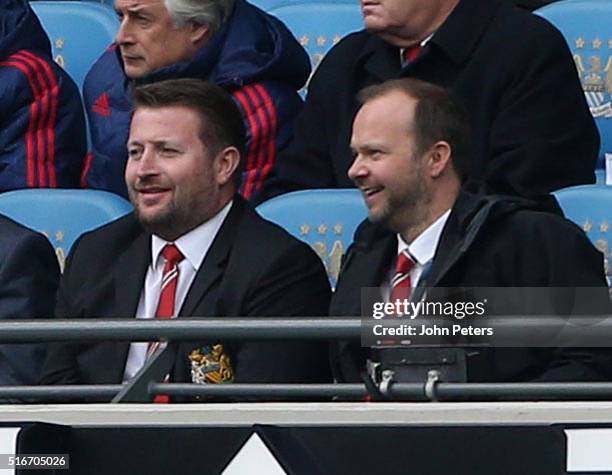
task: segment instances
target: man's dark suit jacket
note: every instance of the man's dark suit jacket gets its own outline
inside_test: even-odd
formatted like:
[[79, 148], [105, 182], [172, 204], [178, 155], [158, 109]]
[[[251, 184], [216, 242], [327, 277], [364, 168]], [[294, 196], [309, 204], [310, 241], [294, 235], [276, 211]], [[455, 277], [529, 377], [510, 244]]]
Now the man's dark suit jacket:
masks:
[[[6, 217], [0, 215], [0, 319], [18, 319], [47, 318], [52, 316], [55, 303], [55, 296], [60, 274], [57, 260], [50, 242], [42, 235], [22, 226]], [[40, 371], [45, 358], [45, 344], [2, 344], [0, 348], [0, 385], [25, 384], [36, 384], [40, 376]]]
[[[459, 197], [442, 232], [425, 285], [429, 288], [490, 287], [601, 287], [602, 306], [608, 311], [608, 301], [602, 254], [593, 247], [581, 229], [558, 215], [528, 208], [534, 204], [522, 199], [495, 197], [482, 198], [463, 192]], [[469, 381], [505, 382], [520, 381], [608, 381], [612, 376], [612, 360], [608, 350], [533, 348], [486, 348], [475, 352], [468, 352], [467, 367]], [[348, 250], [331, 305], [330, 314], [336, 316], [361, 316], [360, 289], [364, 287], [379, 287], [397, 253], [397, 235], [365, 221], [358, 229], [354, 243]], [[332, 364], [335, 375], [339, 381], [360, 381], [368, 351], [355, 343], [341, 342], [333, 351]]]
[[522, 8], [532, 11], [547, 5], [554, 2], [559, 0], [514, 0], [514, 4]]
[[[326, 316], [330, 297], [330, 289], [323, 265], [310, 247], [292, 237], [281, 228], [261, 218], [243, 198], [236, 196], [232, 207], [213, 242], [189, 290], [178, 317], [233, 316]], [[60, 285], [56, 315], [61, 318], [134, 318], [151, 254], [151, 235], [143, 230], [135, 217], [131, 214], [82, 237], [76, 242], [69, 257]], [[235, 382], [326, 382], [329, 377], [329, 367], [325, 345], [308, 342], [225, 342], [235, 373]], [[64, 384], [121, 383], [124, 372], [129, 346], [128, 342], [106, 342], [94, 344], [52, 344], [43, 369], [42, 384]], [[172, 376], [174, 382], [191, 382], [188, 353], [200, 345], [186, 342], [180, 345]]]
[[398, 48], [387, 43], [374, 32], [360, 31], [346, 36], [328, 52], [310, 81], [304, 109], [296, 121], [293, 141], [276, 162], [257, 199], [262, 200], [297, 189], [355, 187], [346, 173], [354, 160], [350, 145], [353, 121], [359, 108], [357, 94], [365, 87], [401, 77], [409, 77], [433, 83], [451, 90], [470, 113], [474, 150], [470, 178], [474, 187], [483, 181], [492, 192], [527, 196], [542, 195], [563, 187], [595, 181], [594, 170], [599, 151], [599, 135], [585, 99], [571, 54], [562, 35], [546, 20], [515, 7], [505, 0], [462, 0], [425, 46], [419, 58], [402, 69]]

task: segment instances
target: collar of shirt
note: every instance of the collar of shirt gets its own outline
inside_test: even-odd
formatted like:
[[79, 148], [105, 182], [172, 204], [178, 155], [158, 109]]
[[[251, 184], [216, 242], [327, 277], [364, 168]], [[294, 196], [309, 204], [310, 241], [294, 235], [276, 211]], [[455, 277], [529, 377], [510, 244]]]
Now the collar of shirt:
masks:
[[[403, 68], [407, 63], [406, 59], [405, 58], [405, 53], [408, 48], [400, 48], [400, 60]], [[434, 35], [432, 34], [430, 35], [420, 42], [419, 47], [423, 48], [431, 39]]]
[[408, 245], [399, 234], [397, 235], [398, 241], [398, 254], [407, 249], [409, 254], [418, 266], [422, 267], [428, 263], [433, 259], [443, 229], [450, 214], [450, 209], [443, 214]]
[[[174, 243], [184, 256], [186, 261], [197, 271], [201, 265], [214, 239], [231, 208], [233, 201], [230, 201], [226, 206], [213, 217], [177, 239]], [[163, 260], [161, 257], [161, 253], [164, 247], [168, 242], [156, 235], [152, 235], [151, 255], [151, 268], [155, 269], [159, 266], [163, 266]]]
[[[398, 242], [397, 255], [407, 249], [408, 253], [415, 263], [413, 268], [410, 273], [411, 285], [413, 288], [417, 287], [425, 269], [433, 259], [442, 231], [450, 214], [450, 208], [425, 230], [409, 245], [403, 240], [399, 234], [397, 236]], [[380, 290], [384, 300], [388, 303], [391, 292], [390, 284], [395, 274], [395, 266], [396, 258], [389, 270], [388, 276], [381, 284]]]

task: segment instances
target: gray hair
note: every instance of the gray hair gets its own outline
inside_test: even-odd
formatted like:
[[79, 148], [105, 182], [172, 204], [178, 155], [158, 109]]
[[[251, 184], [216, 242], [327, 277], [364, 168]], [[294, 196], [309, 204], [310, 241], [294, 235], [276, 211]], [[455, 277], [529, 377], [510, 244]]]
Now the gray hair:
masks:
[[165, 0], [165, 5], [176, 26], [181, 27], [190, 22], [208, 26], [211, 34], [216, 33], [223, 26], [230, 16], [233, 10], [236, 0]]

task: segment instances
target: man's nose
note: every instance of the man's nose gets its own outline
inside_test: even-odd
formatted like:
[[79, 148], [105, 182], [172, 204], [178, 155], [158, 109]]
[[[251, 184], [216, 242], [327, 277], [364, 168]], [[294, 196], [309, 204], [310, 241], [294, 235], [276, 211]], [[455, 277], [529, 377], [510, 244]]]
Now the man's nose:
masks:
[[159, 173], [158, 163], [156, 154], [154, 150], [149, 148], [145, 148], [138, 162], [137, 173], [139, 177], [155, 175]]
[[349, 178], [353, 181], [355, 181], [362, 177], [366, 176], [368, 174], [368, 170], [360, 156], [361, 155], [356, 155], [354, 159], [352, 164], [347, 173]]
[[121, 21], [121, 23], [115, 37], [116, 44], [124, 44], [133, 42], [132, 37], [131, 28], [127, 21], [127, 18], [124, 17]]

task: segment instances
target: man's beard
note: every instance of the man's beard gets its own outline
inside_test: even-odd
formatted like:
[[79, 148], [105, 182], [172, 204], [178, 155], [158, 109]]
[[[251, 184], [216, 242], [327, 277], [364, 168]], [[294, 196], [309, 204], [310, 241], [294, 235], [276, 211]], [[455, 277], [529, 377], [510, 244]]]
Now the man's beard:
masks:
[[173, 210], [169, 207], [160, 212], [152, 216], [150, 215], [141, 214], [138, 208], [135, 208], [136, 217], [141, 224], [143, 228], [155, 235], [164, 236], [171, 230], [176, 229], [180, 221]]
[[414, 180], [410, 189], [400, 195], [396, 194], [389, 194], [385, 203], [383, 203], [380, 211], [374, 215], [369, 214], [369, 221], [379, 224], [395, 232], [399, 233], [418, 225], [423, 216], [423, 211], [431, 200], [430, 193], [422, 180]]
[[170, 201], [166, 206], [153, 215], [141, 213], [139, 206], [137, 205], [136, 194], [128, 189], [128, 194], [133, 205], [136, 217], [144, 229], [149, 232], [165, 239], [171, 241], [183, 234], [189, 220], [189, 215], [188, 210], [182, 209], [175, 204], [174, 201]]

